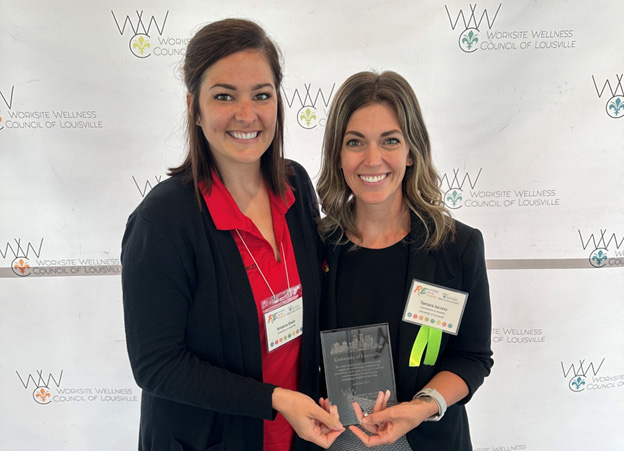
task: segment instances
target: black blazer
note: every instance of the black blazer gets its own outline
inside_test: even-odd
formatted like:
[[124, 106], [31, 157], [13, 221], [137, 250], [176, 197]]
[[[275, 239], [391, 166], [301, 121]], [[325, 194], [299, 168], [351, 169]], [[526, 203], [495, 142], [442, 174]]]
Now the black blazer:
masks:
[[[439, 356], [434, 366], [409, 367], [409, 356], [420, 326], [403, 321], [399, 327], [398, 362], [394, 362], [398, 402], [408, 401], [431, 380], [436, 373], [445, 370], [455, 373], [465, 381], [469, 389], [469, 395], [458, 403], [448, 408], [445, 416], [438, 422], [424, 422], [408, 434], [408, 440], [412, 448], [419, 451], [451, 451], [472, 449], [466, 412], [464, 405], [471, 397], [489, 373], [493, 363], [491, 345], [491, 312], [489, 290], [485, 264], [483, 238], [480, 232], [460, 222], [455, 222], [457, 231], [454, 241], [447, 243], [437, 250], [429, 252], [418, 249], [424, 241], [424, 227], [418, 218], [412, 214], [411, 219], [412, 228], [409, 237], [410, 255], [407, 271], [408, 275], [403, 298], [396, 301], [405, 304], [413, 278], [469, 293], [458, 335], [443, 334]], [[336, 270], [340, 262], [340, 248], [334, 245], [337, 236], [328, 239], [324, 258], [328, 267], [324, 281], [324, 294], [321, 309], [321, 330], [340, 327], [336, 320]]]
[[[263, 419], [273, 419], [276, 413], [272, 408], [273, 385], [263, 383], [259, 327], [254, 299], [239, 251], [230, 231], [217, 231], [203, 199], [200, 213], [193, 188], [182, 183], [179, 177], [172, 177], [157, 185], [130, 216], [122, 244], [122, 280], [127, 346], [134, 377], [142, 390], [139, 451], [263, 450]], [[319, 330], [318, 312], [321, 286], [321, 251], [316, 232], [317, 202], [311, 181], [300, 164], [292, 163], [295, 175], [289, 179], [296, 201], [286, 214], [303, 290], [304, 322], [300, 391], [318, 400]], [[307, 449], [309, 443], [297, 440], [296, 449]]]

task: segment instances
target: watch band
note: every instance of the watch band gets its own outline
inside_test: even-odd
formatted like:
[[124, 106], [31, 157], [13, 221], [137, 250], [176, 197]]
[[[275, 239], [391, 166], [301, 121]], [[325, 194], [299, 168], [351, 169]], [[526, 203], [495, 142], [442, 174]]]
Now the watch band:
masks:
[[414, 395], [413, 399], [428, 397], [434, 400], [438, 407], [438, 414], [427, 418], [423, 421], [439, 421], [444, 415], [447, 409], [447, 405], [445, 400], [441, 394], [436, 390], [432, 388], [424, 388], [418, 392]]

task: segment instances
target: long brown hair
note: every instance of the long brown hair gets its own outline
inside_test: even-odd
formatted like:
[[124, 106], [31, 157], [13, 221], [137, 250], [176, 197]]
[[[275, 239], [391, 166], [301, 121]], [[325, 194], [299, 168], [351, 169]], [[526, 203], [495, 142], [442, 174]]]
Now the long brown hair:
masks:
[[195, 123], [199, 113], [199, 94], [206, 70], [221, 59], [237, 52], [247, 50], [257, 50], [263, 54], [272, 70], [277, 98], [277, 117], [275, 134], [271, 144], [260, 160], [261, 172], [270, 190], [279, 195], [283, 195], [285, 191], [287, 170], [283, 154], [284, 124], [284, 108], [281, 93], [281, 84], [283, 76], [279, 49], [258, 24], [244, 19], [226, 19], [211, 23], [201, 28], [189, 42], [186, 51], [183, 68], [184, 81], [192, 100], [188, 111], [186, 132], [188, 144], [188, 153], [184, 161], [180, 166], [169, 169], [169, 175], [181, 175], [185, 183], [194, 185], [197, 198], [201, 209], [201, 195], [198, 183], [203, 182], [209, 190], [212, 185], [212, 170], [219, 174], [218, 168], [211, 153], [210, 147], [200, 126]]
[[400, 75], [391, 71], [386, 71], [379, 74], [374, 72], [360, 72], [349, 77], [338, 90], [331, 106], [324, 135], [321, 171], [317, 187], [322, 210], [326, 215], [319, 223], [319, 232], [324, 239], [339, 231], [339, 242], [347, 242], [347, 234], [362, 239], [355, 224], [354, 211], [355, 199], [340, 169], [342, 145], [347, 124], [351, 116], [356, 110], [372, 104], [383, 103], [389, 105], [397, 114], [402, 132], [406, 139], [413, 164], [407, 167], [402, 184], [403, 200], [424, 226], [426, 235], [423, 247], [427, 249], [434, 249], [453, 237], [455, 230], [454, 222], [443, 202], [443, 196], [440, 186], [440, 177], [432, 161], [429, 137], [416, 96], [408, 82]]

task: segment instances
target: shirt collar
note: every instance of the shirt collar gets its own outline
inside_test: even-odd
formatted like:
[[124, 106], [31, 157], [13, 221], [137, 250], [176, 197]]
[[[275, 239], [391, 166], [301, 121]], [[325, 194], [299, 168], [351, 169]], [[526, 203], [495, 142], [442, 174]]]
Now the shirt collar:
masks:
[[[251, 220], [242, 213], [231, 195], [214, 170], [212, 170], [212, 186], [209, 193], [204, 183], [200, 181], [199, 186], [211, 216], [215, 225], [218, 230], [244, 230], [250, 233], [253, 233], [258, 230]], [[278, 215], [283, 216], [294, 203], [295, 198], [291, 188], [287, 183], [284, 199], [269, 190], [270, 203], [272, 215]]]

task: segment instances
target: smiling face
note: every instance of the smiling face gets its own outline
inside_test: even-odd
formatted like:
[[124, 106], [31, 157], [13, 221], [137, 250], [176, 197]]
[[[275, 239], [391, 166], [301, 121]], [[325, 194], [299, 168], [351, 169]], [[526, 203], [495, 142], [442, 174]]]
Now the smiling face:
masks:
[[407, 167], [413, 164], [396, 112], [386, 103], [366, 105], [355, 111], [348, 120], [342, 143], [340, 158], [345, 181], [352, 191], [356, 200], [356, 206], [383, 206], [389, 209], [402, 205], [402, 183]]
[[[260, 165], [260, 158], [272, 143], [275, 134], [277, 118], [277, 95], [272, 71], [264, 55], [255, 49], [234, 53], [219, 60], [205, 71], [199, 94], [199, 112], [196, 122], [202, 129], [218, 168], [222, 171], [235, 170], [243, 165]], [[192, 100], [189, 96], [188, 100], [189, 106]]]

